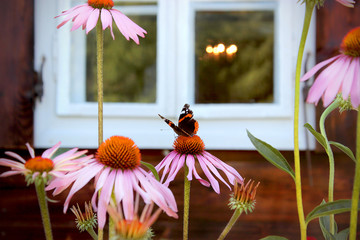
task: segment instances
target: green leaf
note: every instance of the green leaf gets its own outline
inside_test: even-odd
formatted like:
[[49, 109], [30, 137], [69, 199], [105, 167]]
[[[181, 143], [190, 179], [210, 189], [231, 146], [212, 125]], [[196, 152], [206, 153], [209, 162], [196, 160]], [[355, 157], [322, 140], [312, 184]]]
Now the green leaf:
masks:
[[[327, 215], [319, 218], [319, 222], [320, 226], [321, 229], [325, 240], [336, 240], [334, 234], [333, 236], [330, 232], [330, 217], [331, 216]], [[322, 204], [326, 202], [324, 200]]]
[[352, 151], [346, 146], [340, 143], [332, 141], [329, 141], [329, 143], [333, 145], [342, 151], [348, 156], [356, 163], [356, 159]]
[[307, 123], [303, 126], [308, 129], [316, 139], [323, 147], [327, 152], [327, 148], [326, 141], [322, 134], [316, 131], [310, 124]]
[[345, 228], [347, 229], [342, 230], [340, 233], [336, 234], [336, 240], [346, 240], [348, 239], [349, 231], [350, 231], [349, 228]]
[[287, 238], [279, 236], [277, 236], [271, 235], [273, 236], [268, 236], [264, 238], [259, 239], [261, 240], [289, 240]]
[[293, 170], [285, 158], [277, 149], [255, 137], [247, 130], [248, 137], [249, 137], [252, 143], [260, 154], [271, 163], [278, 168], [290, 174], [293, 179], [295, 180], [295, 175]]
[[141, 164], [147, 167], [153, 174], [158, 181], [160, 181], [160, 179], [158, 173], [155, 168], [152, 164], [141, 161]]
[[[341, 213], [350, 211], [351, 207], [351, 200], [349, 199], [341, 199], [343, 200], [338, 200], [336, 201], [323, 204], [321, 204], [313, 209], [307, 216], [306, 219], [306, 223], [307, 225], [310, 221], [320, 217], [328, 215], [333, 214]], [[360, 207], [360, 203], [359, 206], [357, 207]]]

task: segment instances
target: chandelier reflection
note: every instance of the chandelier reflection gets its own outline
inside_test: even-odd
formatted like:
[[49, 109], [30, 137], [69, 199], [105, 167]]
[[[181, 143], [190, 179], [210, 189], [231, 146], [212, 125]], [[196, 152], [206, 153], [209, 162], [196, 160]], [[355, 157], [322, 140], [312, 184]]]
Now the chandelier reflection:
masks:
[[214, 46], [208, 45], [205, 50], [207, 54], [217, 56], [221, 54], [225, 54], [228, 56], [232, 56], [236, 53], [238, 49], [236, 45], [234, 44], [232, 44], [226, 47], [223, 43], [220, 43]]

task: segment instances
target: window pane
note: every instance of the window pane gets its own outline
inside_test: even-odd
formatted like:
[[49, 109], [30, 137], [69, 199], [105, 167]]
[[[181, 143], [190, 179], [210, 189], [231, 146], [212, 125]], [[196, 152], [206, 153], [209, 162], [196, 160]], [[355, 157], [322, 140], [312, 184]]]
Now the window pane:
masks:
[[[145, 39], [140, 38], [140, 45], [138, 45], [131, 40], [127, 41], [121, 34], [113, 22], [113, 29], [115, 36], [115, 40], [113, 40], [108, 29], [104, 32], [104, 102], [130, 102], [151, 103], [156, 101], [156, 30], [156, 15], [129, 15], [127, 16], [148, 32]], [[91, 31], [87, 37], [86, 76], [87, 74], [86, 89], [86, 101], [96, 101], [97, 97], [96, 72], [96, 31]]]
[[196, 62], [195, 81], [195, 93], [196, 103], [265, 103], [273, 102], [273, 58], [274, 52], [273, 48], [274, 34], [274, 15], [273, 11], [236, 11], [232, 12], [202, 11], [196, 12], [195, 33], [196, 42], [195, 47]]

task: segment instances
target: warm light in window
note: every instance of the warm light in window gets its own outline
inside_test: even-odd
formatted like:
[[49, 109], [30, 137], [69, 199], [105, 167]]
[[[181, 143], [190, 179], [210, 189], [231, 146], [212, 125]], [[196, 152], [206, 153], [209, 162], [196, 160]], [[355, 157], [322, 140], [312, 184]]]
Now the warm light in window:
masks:
[[225, 45], [221, 43], [217, 45], [217, 50], [218, 48], [219, 53], [223, 53], [225, 50]]
[[226, 49], [226, 53], [230, 55], [231, 55], [237, 52], [237, 46], [233, 44], [231, 45]]
[[232, 44], [227, 47], [222, 43], [220, 43], [214, 46], [208, 45], [207, 44], [205, 51], [207, 52], [205, 53], [211, 54], [218, 55], [226, 52], [227, 55], [232, 55], [236, 53], [238, 49], [236, 45], [234, 44]]
[[213, 53], [213, 47], [209, 45], [206, 47], [206, 52], [210, 54]]

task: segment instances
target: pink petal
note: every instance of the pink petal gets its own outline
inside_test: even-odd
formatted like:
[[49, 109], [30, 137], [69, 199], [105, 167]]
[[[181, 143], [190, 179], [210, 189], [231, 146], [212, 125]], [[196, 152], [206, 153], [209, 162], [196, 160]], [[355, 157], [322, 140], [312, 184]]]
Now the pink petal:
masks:
[[125, 218], [130, 220], [133, 219], [134, 215], [134, 204], [133, 206], [134, 201], [133, 186], [131, 181], [128, 176], [132, 174], [131, 170], [124, 170], [123, 181], [124, 182], [123, 189], [126, 194], [124, 196], [123, 200], [123, 204], [124, 214]]
[[312, 103], [317, 103], [325, 91], [328, 87], [334, 76], [336, 76], [341, 69], [344, 62], [344, 58], [342, 57], [341, 57], [321, 72], [321, 73], [315, 81], [311, 88], [310, 88], [307, 99], [307, 102]]
[[94, 10], [90, 15], [88, 18], [86, 25], [86, 34], [88, 34], [96, 25], [98, 21], [99, 17], [100, 10], [98, 9], [94, 9]]
[[135, 43], [139, 44], [139, 40], [138, 35], [142, 37], [145, 37], [146, 31], [140, 27], [131, 20], [125, 15], [119, 11], [115, 9], [111, 9], [110, 11], [117, 26], [120, 31], [128, 41], [130, 37], [132, 39], [133, 39]]
[[107, 178], [101, 191], [98, 203], [98, 223], [99, 223], [98, 227], [101, 229], [103, 229], [105, 225], [106, 219], [106, 217], [107, 207], [110, 201], [110, 197], [113, 189], [115, 177], [116, 175], [116, 171], [111, 171], [111, 172]]
[[338, 2], [347, 7], [353, 8], [355, 3], [355, 1], [353, 0], [335, 0]]
[[35, 157], [35, 153], [33, 148], [31, 147], [29, 143], [27, 143], [25, 144], [29, 152], [31, 157], [34, 158]]
[[6, 151], [5, 154], [14, 158], [18, 160], [23, 163], [27, 162], [19, 155], [13, 152]]
[[20, 171], [7, 171], [5, 172], [1, 174], [0, 173], [0, 177], [7, 177], [19, 174], [23, 173]]
[[20, 170], [21, 169], [25, 169], [24, 164], [22, 163], [17, 162], [12, 160], [6, 159], [1, 158], [0, 161], [0, 166], [11, 167], [11, 168], [15, 168]]
[[61, 16], [65, 16], [65, 17], [61, 23], [57, 26], [57, 30], [58, 29], [64, 25], [71, 19], [75, 17], [85, 8], [90, 7], [86, 4], [84, 4], [72, 8], [67, 11], [65, 11], [61, 14], [56, 17], [56, 18]]
[[101, 12], [101, 19], [103, 30], [104, 30], [108, 27], [110, 27], [110, 31], [113, 39], [115, 39], [112, 28], [112, 16], [109, 11], [110, 10], [104, 9], [102, 9]]
[[200, 155], [197, 155], [197, 158], [202, 160], [207, 166], [214, 175], [219, 179], [231, 190], [231, 188], [228, 184], [222, 177], [217, 170], [212, 164], [210, 161], [209, 161], [204, 157]]
[[94, 10], [92, 7], [88, 6], [89, 7], [84, 7], [80, 13], [78, 14], [74, 20], [73, 25], [71, 29], [71, 31], [73, 31], [77, 29], [81, 26], [87, 23], [89, 17]]
[[344, 79], [342, 83], [341, 90], [342, 96], [344, 100], [347, 100], [350, 94], [351, 86], [352, 86], [355, 74], [355, 71], [357, 63], [356, 61], [351, 61], [354, 59], [352, 59], [349, 64], [349, 67], [345, 74]]
[[356, 66], [353, 83], [351, 88], [351, 92], [350, 94], [352, 105], [354, 108], [358, 108], [360, 104], [360, 58], [356, 58]]
[[323, 67], [328, 64], [339, 58], [342, 55], [338, 55], [336, 56], [321, 62], [316, 65], [302, 77], [300, 81], [304, 81], [310, 78], [311, 77], [318, 71]]
[[123, 184], [124, 186], [123, 179], [123, 174], [122, 170], [118, 170], [116, 176], [115, 184], [114, 188], [114, 192], [116, 203], [119, 204], [122, 200], [125, 194], [125, 192], [123, 190]]
[[104, 186], [105, 182], [108, 177], [111, 170], [110, 168], [106, 168], [104, 169], [95, 176], [98, 176], [95, 186], [95, 190], [91, 200], [93, 206], [96, 211], [98, 207], [98, 204], [96, 204], [96, 200], [98, 195], [98, 193], [103, 186]]
[[188, 154], [186, 160], [186, 165], [188, 166], [189, 170], [187, 177], [190, 182], [192, 179], [192, 173], [193, 173], [196, 179], [203, 185], [207, 187], [211, 186], [209, 185], [211, 184], [207, 181], [201, 178], [197, 172], [195, 166], [195, 160], [193, 156], [193, 155]]
[[173, 181], [175, 177], [180, 169], [184, 164], [185, 160], [185, 156], [184, 154], [179, 157], [177, 162], [174, 161], [172, 164], [171, 169], [170, 169], [168, 177], [165, 183], [165, 185], [167, 185], [172, 181]]
[[64, 213], [65, 213], [67, 209], [71, 199], [73, 195], [88, 183], [101, 169], [99, 166], [95, 167], [97, 166], [89, 168], [91, 167], [84, 168], [80, 170], [83, 174], [79, 174], [79, 176], [77, 180], [74, 183], [65, 201], [64, 206]]
[[203, 160], [198, 158], [198, 162], [199, 162], [202, 169], [209, 180], [211, 184], [211, 185], [215, 192], [219, 194], [220, 192], [219, 184], [217, 180], [216, 180], [208, 169], [206, 165], [203, 161]]
[[57, 151], [61, 144], [61, 142], [58, 142], [57, 144], [43, 152], [42, 157], [45, 158], [51, 158], [53, 154]]
[[339, 93], [340, 89], [340, 87], [348, 70], [351, 59], [347, 58], [343, 59], [346, 60], [341, 65], [340, 71], [335, 75], [333, 76], [332, 77], [331, 81], [323, 96], [323, 103], [325, 107], [329, 105], [335, 98], [338, 93]]

